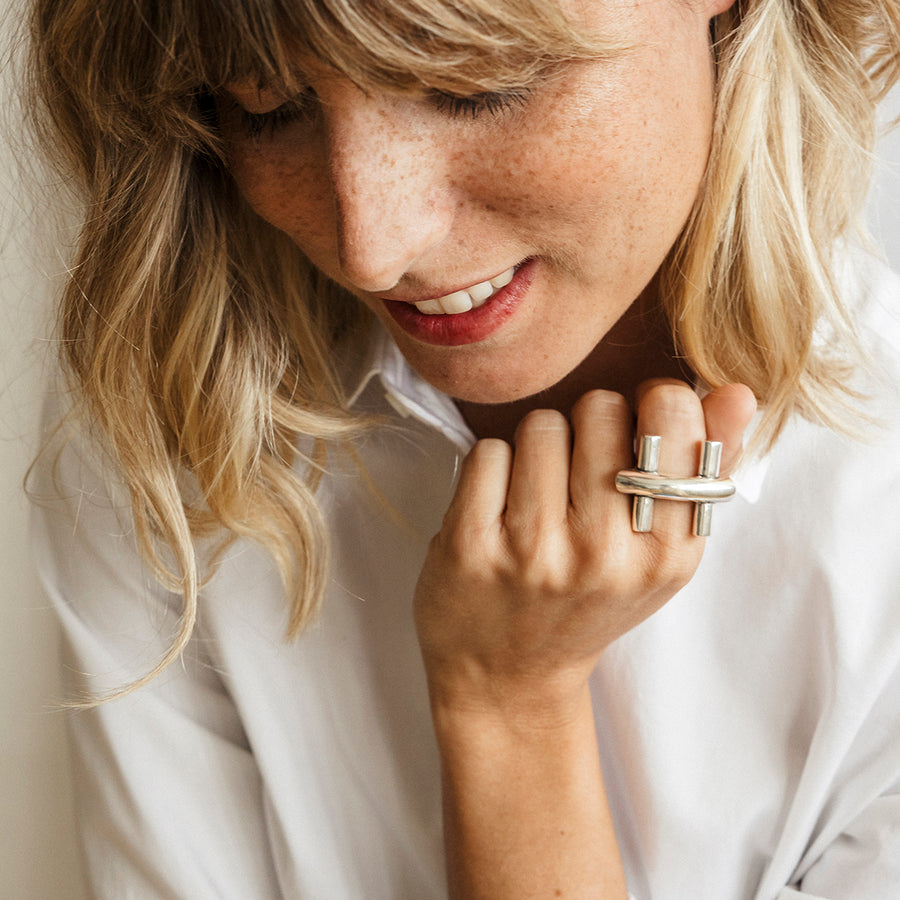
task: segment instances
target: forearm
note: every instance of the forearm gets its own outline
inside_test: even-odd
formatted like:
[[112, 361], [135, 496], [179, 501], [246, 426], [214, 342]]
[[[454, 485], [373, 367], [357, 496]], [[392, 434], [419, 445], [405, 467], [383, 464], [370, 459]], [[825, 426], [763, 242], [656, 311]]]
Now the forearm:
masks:
[[602, 780], [589, 693], [587, 687], [575, 715], [562, 722], [536, 723], [483, 713], [435, 711], [435, 726], [441, 752], [445, 837], [450, 897], [494, 900], [557, 897], [598, 898], [627, 898], [625, 882]]

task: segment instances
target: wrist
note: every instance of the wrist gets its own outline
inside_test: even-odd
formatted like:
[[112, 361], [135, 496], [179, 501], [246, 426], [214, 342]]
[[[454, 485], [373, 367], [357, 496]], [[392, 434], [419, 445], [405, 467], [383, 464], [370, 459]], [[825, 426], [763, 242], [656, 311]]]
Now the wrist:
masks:
[[582, 679], [573, 684], [567, 679], [557, 681], [522, 679], [515, 682], [492, 680], [488, 686], [480, 685], [476, 691], [470, 683], [465, 685], [429, 682], [432, 718], [438, 743], [442, 748], [450, 744], [477, 745], [495, 745], [499, 751], [506, 745], [522, 747], [539, 746], [545, 742], [557, 743], [566, 740], [567, 735], [583, 735], [587, 729], [594, 734], [593, 710], [588, 683]]
[[560, 895], [619, 898], [625, 896], [624, 880], [604, 789], [589, 691], [586, 683], [578, 701], [559, 708], [555, 703], [535, 714], [533, 710], [436, 704], [434, 710], [442, 770], [442, 788], [450, 896], [472, 900]]

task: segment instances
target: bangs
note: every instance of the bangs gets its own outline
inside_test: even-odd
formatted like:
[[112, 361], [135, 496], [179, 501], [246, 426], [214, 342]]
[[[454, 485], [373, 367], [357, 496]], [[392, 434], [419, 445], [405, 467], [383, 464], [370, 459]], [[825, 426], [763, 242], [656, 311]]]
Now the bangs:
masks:
[[460, 95], [525, 87], [561, 62], [617, 56], [626, 45], [593, 32], [563, 12], [556, 0], [98, 0], [68, 4], [61, 13], [56, 2], [38, 2], [32, 29], [39, 52], [36, 69], [51, 81], [42, 94], [66, 99], [67, 109], [49, 108], [61, 131], [95, 135], [91, 143], [110, 139], [121, 148], [179, 143], [203, 154], [218, 155], [218, 140], [207, 97], [233, 82], [254, 81], [261, 87], [305, 87], [302, 64], [315, 61], [363, 87], [401, 91], [425, 88]]
[[582, 33], [553, 0], [245, 0], [239, 4], [220, 0], [196, 0], [196, 34], [212, 36], [197, 62], [205, 84], [214, 90], [231, 81], [255, 80], [262, 86], [273, 84], [288, 85], [304, 81], [297, 60], [314, 59], [362, 86], [401, 91], [421, 87], [461, 93], [515, 88], [564, 60], [594, 58], [618, 51], [612, 42]]

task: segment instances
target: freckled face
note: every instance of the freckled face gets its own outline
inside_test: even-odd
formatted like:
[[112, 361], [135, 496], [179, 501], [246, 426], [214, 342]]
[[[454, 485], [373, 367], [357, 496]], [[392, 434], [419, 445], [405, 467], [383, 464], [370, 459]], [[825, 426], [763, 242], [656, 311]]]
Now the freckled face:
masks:
[[[683, 0], [612, 0], [585, 4], [582, 19], [634, 47], [613, 60], [567, 64], [547, 82], [535, 86], [524, 104], [470, 115], [425, 97], [361, 91], [341, 78], [324, 74], [310, 78], [313, 108], [307, 115], [276, 117], [258, 135], [248, 129], [238, 108], [221, 110], [233, 177], [249, 202], [262, 217], [289, 235], [319, 269], [353, 293], [384, 322], [412, 366], [435, 386], [460, 399], [476, 402], [503, 402], [528, 396], [556, 384], [593, 353], [602, 353], [602, 339], [652, 279], [681, 230], [697, 194], [708, 153], [712, 115], [713, 76], [708, 41], [708, 19], [728, 5], [724, 0], [688, 3]], [[419, 326], [391, 313], [388, 300], [418, 302], [480, 283], [518, 265], [514, 282], [478, 311], [483, 327], [466, 330], [464, 318], [447, 325], [460, 340], [430, 339], [436, 319]], [[236, 85], [228, 93], [250, 114], [265, 114], [284, 98]]]

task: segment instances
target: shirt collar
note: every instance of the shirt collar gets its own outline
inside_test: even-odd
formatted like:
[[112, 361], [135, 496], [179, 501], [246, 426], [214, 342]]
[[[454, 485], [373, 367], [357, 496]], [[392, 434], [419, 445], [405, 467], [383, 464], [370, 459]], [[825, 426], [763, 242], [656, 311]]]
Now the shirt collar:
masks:
[[[345, 384], [350, 409], [357, 403], [374, 378], [380, 379], [386, 401], [404, 418], [412, 417], [436, 429], [462, 451], [467, 453], [477, 440], [452, 400], [419, 376], [407, 362], [386, 330], [376, 322], [363, 346], [353, 354], [348, 354], [344, 361]], [[745, 458], [732, 476], [738, 494], [752, 504], [758, 500], [768, 467], [769, 457]], [[751, 435], [758, 424], [760, 416], [758, 412], [746, 433]]]
[[435, 388], [419, 376], [409, 365], [386, 330], [376, 321], [371, 331], [364, 354], [360, 356], [345, 382], [348, 392], [348, 406], [353, 408], [374, 378], [380, 379], [386, 401], [404, 418], [411, 416], [436, 429], [462, 451], [467, 453], [477, 440], [452, 399]]

